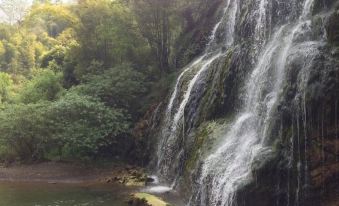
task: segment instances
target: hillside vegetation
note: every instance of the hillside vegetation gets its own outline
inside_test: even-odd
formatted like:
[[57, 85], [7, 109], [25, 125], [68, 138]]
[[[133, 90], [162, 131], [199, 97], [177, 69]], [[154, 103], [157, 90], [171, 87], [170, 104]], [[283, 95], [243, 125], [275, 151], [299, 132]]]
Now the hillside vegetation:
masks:
[[[200, 0], [190, 1], [139, 1], [81, 0], [74, 4], [53, 3], [49, 1], [36, 0], [26, 11], [18, 1], [2, 1], [0, 9], [9, 17], [7, 22], [0, 23], [0, 159], [4, 162], [71, 159], [82, 160], [92, 160], [96, 158], [103, 158], [139, 161], [147, 155], [142, 146], [147, 138], [136, 138], [132, 131], [136, 124], [150, 107], [166, 95], [176, 74], [177, 56], [186, 53], [190, 55], [187, 61], [199, 52], [198, 48], [185, 51], [177, 46], [179, 41], [183, 41], [188, 30], [192, 31], [192, 25], [199, 21], [199, 13], [207, 1]], [[207, 35], [202, 33], [200, 39]]]

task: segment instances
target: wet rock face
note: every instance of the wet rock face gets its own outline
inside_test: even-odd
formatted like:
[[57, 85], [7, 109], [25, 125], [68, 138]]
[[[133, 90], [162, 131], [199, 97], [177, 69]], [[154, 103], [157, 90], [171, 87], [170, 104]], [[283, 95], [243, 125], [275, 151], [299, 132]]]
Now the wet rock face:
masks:
[[336, 46], [339, 46], [339, 8], [337, 8], [335, 12], [330, 16], [326, 25], [326, 27], [328, 38], [330, 43]]
[[335, 0], [315, 0], [313, 9], [313, 13], [315, 14], [319, 12], [324, 9], [332, 8], [336, 7], [337, 3], [337, 1]]
[[212, 1], [201, 1], [200, 5], [195, 5], [197, 6], [188, 8], [183, 10], [182, 15], [185, 20], [185, 27], [183, 32], [175, 46], [176, 53], [175, 66], [179, 68], [183, 67], [188, 64], [191, 60], [200, 54], [204, 51], [205, 47], [209, 40], [210, 31], [211, 31], [216, 20], [219, 12], [218, 11], [223, 3], [223, 0], [214, 0]]
[[332, 205], [339, 205], [339, 200], [338, 196], [339, 188], [339, 166], [338, 162], [339, 158], [339, 109], [339, 96], [339, 67], [337, 55], [331, 52], [335, 46], [329, 42], [326, 46], [320, 48], [321, 52], [313, 60], [314, 62], [310, 69], [310, 75], [305, 86], [305, 93], [301, 95], [298, 86], [298, 82], [301, 78], [302, 72], [301, 65], [304, 61], [291, 61], [286, 83], [284, 90], [283, 100], [280, 104], [276, 113], [277, 119], [277, 123], [272, 126], [271, 144], [275, 144], [276, 155], [263, 166], [253, 170], [255, 177], [255, 181], [245, 186], [237, 192], [237, 205], [245, 206], [250, 205], [266, 206], [277, 205], [303, 205], [307, 206]]
[[266, 163], [266, 166], [255, 171], [256, 177], [256, 184], [252, 183], [243, 188], [239, 192], [238, 199], [239, 205], [252, 205], [252, 202], [259, 202], [259, 205], [289, 205], [293, 204], [309, 206], [328, 205], [338, 205], [339, 177], [338, 163], [339, 157], [339, 129], [338, 119], [339, 70], [339, 65], [335, 46], [328, 38], [328, 42], [320, 48], [319, 54], [312, 59], [313, 63], [309, 69], [309, 75], [304, 85], [304, 90], [300, 91], [299, 85], [302, 78], [302, 69], [308, 61], [302, 60], [294, 61], [291, 57], [290, 68], [287, 74], [282, 101], [276, 114], [277, 118], [277, 124], [273, 125], [271, 138], [272, 142], [276, 141], [278, 135], [282, 139], [276, 144], [277, 154], [274, 160]]
[[[291, 0], [282, 1], [242, 0], [229, 1], [225, 10], [229, 11], [214, 28], [211, 39], [201, 60], [185, 68], [172, 94], [170, 104], [163, 110], [163, 119], [170, 120], [162, 124], [161, 131], [166, 131], [158, 135], [161, 146], [157, 154], [162, 160], [158, 166], [166, 165], [164, 170], [157, 170], [170, 180], [183, 176], [180, 187], [186, 190], [191, 206], [230, 206], [234, 205], [249, 206], [282, 206], [291, 205], [300, 206], [335, 205], [339, 203], [336, 197], [338, 189], [338, 175], [339, 67], [338, 35], [339, 29], [338, 9], [334, 7], [339, 3], [333, 0], [307, 0], [303, 1]], [[201, 135], [200, 129], [207, 123], [221, 119], [225, 120], [225, 130], [212, 138], [207, 134]], [[228, 38], [232, 33], [234, 37], [231, 42]], [[267, 153], [259, 153], [261, 149]], [[237, 11], [233, 16], [231, 11]]]

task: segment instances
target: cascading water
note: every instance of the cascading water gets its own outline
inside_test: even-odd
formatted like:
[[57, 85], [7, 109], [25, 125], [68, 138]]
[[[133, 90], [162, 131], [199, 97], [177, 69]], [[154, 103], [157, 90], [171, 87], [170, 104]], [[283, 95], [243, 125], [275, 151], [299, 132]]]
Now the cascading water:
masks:
[[[269, 132], [270, 122], [282, 88], [289, 55], [296, 39], [302, 35], [310, 31], [310, 22], [308, 18], [310, 14], [312, 4], [312, 0], [305, 0], [304, 7], [302, 13], [299, 19], [296, 23], [288, 23], [280, 27], [275, 34], [262, 53], [258, 63], [248, 80], [243, 110], [237, 116], [230, 130], [226, 133], [221, 147], [220, 147], [203, 162], [197, 193], [191, 201], [193, 205], [210, 205], [230, 206], [235, 204], [235, 195], [237, 190], [249, 182], [253, 180], [252, 167], [254, 161], [270, 153], [271, 148], [265, 142]], [[312, 45], [298, 48], [309, 50]], [[310, 43], [315, 45], [318, 43]], [[260, 9], [263, 9], [261, 4]]]
[[[283, 25], [275, 34], [264, 50], [257, 65], [250, 76], [247, 83], [245, 101], [242, 112], [239, 113], [229, 132], [225, 136], [221, 147], [204, 161], [201, 174], [197, 198], [194, 203], [200, 205], [221, 205], [229, 206], [234, 205], [236, 191], [241, 187], [253, 179], [252, 169], [252, 165], [255, 160], [269, 153], [271, 149], [265, 142], [268, 135], [270, 124], [274, 109], [278, 101], [279, 95], [282, 90], [286, 66], [294, 41], [300, 35], [307, 33], [310, 29], [310, 22], [307, 18], [310, 14], [312, 4], [312, 0], [306, 0], [302, 14], [297, 23]], [[309, 49], [309, 47], [304, 48]]]
[[[161, 138], [158, 148], [157, 154], [158, 158], [156, 171], [159, 176], [168, 176], [171, 168], [175, 167], [176, 162], [182, 153], [178, 148], [178, 144], [180, 144], [180, 138], [181, 132], [185, 129], [183, 128], [184, 122], [184, 111], [190, 98], [191, 98], [196, 86], [196, 84], [204, 78], [204, 74], [216, 60], [224, 55], [225, 47], [232, 45], [234, 38], [233, 36], [238, 5], [237, 1], [227, 0], [225, 8], [221, 20], [216, 24], [210, 37], [210, 42], [209, 42], [205, 52], [202, 56], [198, 58], [183, 71], [178, 78], [173, 92], [170, 99], [166, 110], [165, 119], [162, 129]], [[222, 28], [225, 32], [225, 35], [222, 40], [218, 39], [217, 35]], [[187, 86], [185, 85], [184, 78], [189, 78]]]
[[[244, 83], [237, 87], [224, 87], [225, 102], [232, 96], [227, 93], [229, 88], [237, 88], [237, 97], [240, 103], [233, 110], [231, 123], [227, 122], [228, 128], [218, 140], [218, 145], [209, 150], [196, 166], [192, 180], [192, 191], [188, 206], [231, 206], [237, 204], [239, 191], [254, 181], [255, 177], [253, 171], [258, 165], [263, 165], [265, 161], [276, 154], [273, 143], [277, 140], [286, 145], [285, 153], [287, 161], [287, 174], [282, 178], [289, 178], [285, 184], [279, 177], [276, 193], [286, 188], [286, 200], [275, 199], [275, 205], [300, 205], [305, 195], [304, 186], [308, 184], [307, 174], [310, 166], [307, 161], [309, 140], [307, 128], [310, 117], [307, 111], [307, 94], [311, 72], [315, 60], [321, 53], [320, 48], [324, 48], [326, 37], [324, 27], [316, 29], [314, 22], [313, 7], [316, 0], [285, 0], [287, 2], [262, 0], [226, 0], [221, 20], [215, 25], [204, 53], [185, 68], [178, 78], [173, 92], [170, 98], [166, 109], [157, 150], [156, 175], [172, 183], [171, 187], [161, 187], [161, 191], [167, 191], [175, 186], [176, 181], [180, 176], [190, 151], [186, 148], [187, 139], [192, 132], [191, 128], [195, 120], [201, 114], [198, 106], [207, 94], [205, 87], [216, 79], [213, 75], [221, 74], [216, 72], [210, 77], [209, 71], [219, 71], [220, 66], [219, 62], [229, 62], [226, 67], [233, 71], [226, 74], [237, 80], [222, 83], [230, 85], [238, 80]], [[280, 111], [287, 100], [295, 106], [297, 112], [290, 115], [292, 119], [286, 127], [289, 131], [287, 132]], [[277, 127], [277, 121], [279, 129], [278, 138], [272, 129]], [[243, 77], [237, 78], [235, 72], [244, 72]], [[293, 86], [289, 85], [291, 81], [295, 81]], [[295, 73], [297, 78], [291, 77]]]

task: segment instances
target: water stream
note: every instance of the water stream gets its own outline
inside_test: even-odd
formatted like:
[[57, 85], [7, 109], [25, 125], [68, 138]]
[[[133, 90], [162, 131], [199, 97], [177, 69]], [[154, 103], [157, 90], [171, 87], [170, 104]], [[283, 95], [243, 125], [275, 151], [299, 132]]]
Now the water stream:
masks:
[[[156, 175], [164, 177], [168, 176], [175, 161], [181, 158], [182, 150], [178, 149], [181, 139], [180, 140], [181, 133], [184, 129], [184, 125], [185, 119], [184, 115], [188, 102], [195, 90], [196, 84], [204, 78], [204, 74], [216, 60], [225, 55], [224, 48], [232, 45], [234, 40], [233, 36], [236, 20], [238, 5], [237, 1], [228, 0], [224, 9], [222, 18], [216, 25], [213, 30], [208, 45], [204, 54], [198, 58], [185, 68], [178, 78], [173, 92], [171, 96], [166, 110], [165, 119], [162, 128], [161, 139], [158, 147], [157, 154], [158, 158], [156, 171]], [[227, 34], [220, 45], [217, 35], [221, 30]], [[184, 78], [190, 75], [188, 83], [184, 83]], [[176, 178], [172, 178], [172, 186], [175, 185]]]
[[[287, 188], [286, 205], [299, 205], [305, 195], [304, 188], [307, 184], [308, 162], [307, 158], [308, 144], [308, 109], [306, 103], [307, 90], [311, 71], [315, 60], [319, 55], [326, 39], [324, 27], [315, 25], [313, 12], [314, 0], [286, 0], [286, 2], [261, 0], [225, 0], [221, 19], [215, 26], [211, 33], [209, 42], [204, 53], [185, 68], [180, 75], [168, 102], [159, 140], [155, 173], [162, 180], [157, 188], [150, 188], [156, 191], [166, 192], [175, 189], [190, 151], [187, 150], [187, 139], [192, 133], [191, 129], [200, 113], [198, 106], [206, 93], [207, 82], [213, 84], [216, 77], [209, 77], [209, 71], [218, 71], [218, 62], [229, 61], [234, 73], [246, 71], [241, 80], [239, 91], [236, 98], [240, 99], [234, 114], [228, 125], [228, 129], [219, 137], [218, 144], [213, 147], [206, 156], [199, 160], [192, 177], [193, 184], [188, 206], [232, 206], [237, 204], [237, 192], [254, 181], [256, 177], [253, 173], [253, 169], [258, 163], [263, 164], [269, 157], [274, 156], [273, 142], [276, 140], [285, 141], [283, 120], [277, 117], [279, 108], [287, 98], [286, 90], [295, 87], [295, 96], [288, 100], [298, 106], [289, 126], [292, 134], [288, 134], [288, 139], [287, 164], [293, 171], [288, 170], [288, 183], [281, 182], [278, 172], [278, 185], [271, 186], [277, 188], [276, 192], [280, 193], [283, 187]], [[272, 137], [272, 130], [278, 123], [279, 131], [278, 137]], [[293, 72], [297, 74], [292, 87], [290, 80]], [[294, 178], [296, 182], [292, 184], [290, 178]], [[277, 198], [276, 205], [282, 205]], [[231, 81], [223, 84], [239, 83]], [[229, 59], [229, 52], [233, 58]]]
[[[230, 206], [235, 204], [235, 194], [240, 188], [253, 180], [252, 165], [256, 159], [264, 159], [271, 151], [270, 145], [266, 145], [266, 139], [269, 135], [270, 121], [274, 114], [273, 113], [281, 92], [288, 60], [294, 42], [297, 37], [310, 31], [310, 22], [307, 18], [310, 14], [312, 4], [312, 0], [307, 0], [304, 4], [302, 14], [296, 23], [289, 23], [280, 27], [275, 33], [272, 38], [263, 51], [258, 63], [254, 69], [247, 82], [245, 99], [242, 111], [237, 116], [231, 128], [224, 136], [222, 145], [204, 161], [197, 190], [191, 205], [213, 205]], [[311, 47], [305, 47], [306, 51]], [[264, 7], [260, 5], [260, 10]]]

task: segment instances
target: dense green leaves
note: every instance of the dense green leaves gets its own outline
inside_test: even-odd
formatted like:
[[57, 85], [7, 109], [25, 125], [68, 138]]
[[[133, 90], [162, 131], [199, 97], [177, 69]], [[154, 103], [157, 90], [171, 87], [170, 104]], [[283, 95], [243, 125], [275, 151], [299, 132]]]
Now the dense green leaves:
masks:
[[[172, 12], [175, 1], [150, 1], [150, 8], [143, 8], [147, 13], [137, 13], [138, 9], [128, 1], [96, 0], [82, 0], [73, 5], [55, 4], [51, 1], [34, 0], [33, 5], [16, 24], [17, 17], [10, 24], [0, 23], [0, 160], [30, 160], [62, 158], [70, 158], [85, 159], [99, 156], [114, 157], [135, 154], [141, 150], [134, 147], [143, 140], [135, 139], [131, 131], [136, 123], [141, 119], [152, 100], [160, 97], [168, 85], [156, 87], [152, 86], [165, 84], [157, 83], [163, 70], [168, 67], [173, 45], [172, 38], [176, 35], [175, 16]], [[164, 11], [165, 16], [146, 22], [159, 11]], [[143, 7], [147, 1], [140, 1]], [[165, 75], [161, 79], [168, 79]]]
[[38, 158], [37, 155], [42, 153], [44, 143], [45, 143], [49, 137], [48, 135], [50, 132], [50, 127], [46, 124], [44, 116], [47, 111], [47, 105], [42, 103], [39, 104], [29, 105], [18, 104], [14, 105], [6, 105], [0, 112], [0, 126], [1, 140], [0, 138], [2, 149], [2, 157], [7, 159], [11, 157], [11, 156], [20, 158], [23, 160], [27, 160], [31, 159]]
[[0, 70], [10, 72], [17, 75], [27, 75], [35, 68], [38, 61], [38, 56], [42, 54], [44, 47], [41, 43], [37, 41], [36, 35], [29, 32], [25, 30], [21, 30], [20, 32], [12, 34], [9, 39], [4, 39], [2, 42], [2, 55], [0, 55]]
[[27, 82], [23, 87], [23, 88], [19, 93], [19, 101], [26, 104], [31, 103], [36, 103], [40, 101], [51, 101], [56, 100], [61, 92], [63, 91], [61, 75], [50, 70], [42, 70], [37, 72], [36, 76], [32, 79], [33, 80]]
[[72, 93], [68, 93], [68, 94], [51, 105], [49, 109], [50, 112], [47, 117], [50, 122], [52, 122], [54, 130], [56, 130], [54, 137], [62, 141], [64, 146], [71, 156], [78, 156], [78, 157], [94, 155], [100, 147], [110, 143], [110, 139], [120, 135], [127, 131], [129, 125], [126, 117], [121, 110], [110, 109], [100, 102], [93, 98], [86, 96], [82, 96]]
[[104, 102], [109, 106], [129, 109], [137, 98], [142, 96], [146, 91], [146, 87], [145, 78], [143, 74], [134, 70], [129, 64], [124, 64], [104, 71], [100, 74], [90, 75], [86, 77], [83, 84], [74, 89], [82, 93], [100, 98]]
[[26, 28], [31, 30], [36, 33], [41, 33], [45, 32], [52, 37], [56, 37], [66, 29], [73, 26], [78, 24], [78, 19], [70, 10], [65, 7], [61, 5], [53, 5], [48, 3], [46, 4], [38, 4], [34, 6], [26, 17], [24, 23]]
[[107, 107], [95, 99], [87, 96], [81, 96], [73, 93], [69, 93], [54, 103], [46, 102], [42, 102], [34, 104], [28, 104], [6, 105], [0, 112], [0, 121], [1, 145], [9, 150], [4, 155], [15, 154], [24, 160], [31, 159], [40, 159], [47, 155], [56, 148], [60, 151], [58, 155], [66, 157], [74, 157], [83, 158], [93, 156], [97, 152], [99, 148], [110, 143], [110, 138], [120, 135], [126, 131], [129, 126], [125, 115], [119, 110], [114, 110]]
[[[45, 53], [41, 56], [41, 65], [39, 65], [43, 68], [47, 68], [48, 67], [52, 65], [52, 66], [54, 67], [52, 69], [55, 71], [62, 71], [62, 68], [57, 68], [63, 66], [66, 53], [66, 48], [62, 46], [56, 46], [49, 51]], [[54, 65], [51, 64], [56, 64]]]
[[80, 21], [80, 23], [76, 30], [79, 42], [79, 47], [75, 52], [76, 56], [79, 60], [80, 68], [85, 69], [90, 65], [93, 60], [103, 63], [103, 66], [110, 67], [120, 64], [127, 61], [135, 63], [143, 63], [146, 54], [149, 54], [149, 47], [146, 41], [140, 34], [132, 13], [124, 4], [107, 0], [85, 0], [80, 2], [78, 6], [74, 8], [74, 10]]
[[5, 102], [9, 100], [10, 98], [10, 94], [12, 87], [13, 82], [11, 78], [8, 74], [0, 72], [0, 104]]

